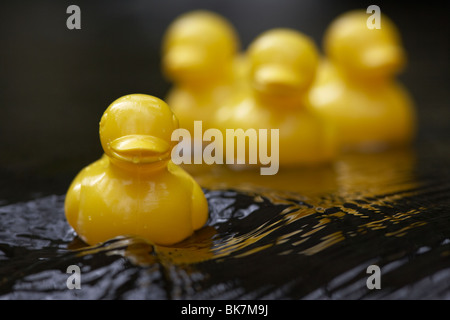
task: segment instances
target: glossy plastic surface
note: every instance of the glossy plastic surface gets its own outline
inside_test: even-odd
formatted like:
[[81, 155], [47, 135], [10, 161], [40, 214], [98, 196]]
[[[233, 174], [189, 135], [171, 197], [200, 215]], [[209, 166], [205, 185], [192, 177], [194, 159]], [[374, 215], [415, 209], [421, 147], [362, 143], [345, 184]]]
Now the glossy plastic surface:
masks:
[[208, 217], [208, 206], [201, 188], [188, 173], [170, 161], [171, 150], [174, 145], [170, 138], [174, 129], [178, 128], [178, 121], [164, 101], [148, 95], [135, 94], [122, 97], [113, 102], [104, 113], [100, 123], [100, 140], [105, 153], [102, 158], [86, 167], [76, 176], [67, 193], [65, 203], [65, 211], [68, 222], [85, 242], [92, 245], [121, 235], [125, 236], [130, 235], [141, 237], [153, 243], [164, 245], [174, 244], [187, 238], [204, 225]]
[[331, 23], [324, 37], [324, 47], [326, 55], [320, 65], [318, 75], [311, 91], [310, 98], [314, 109], [336, 126], [342, 149], [361, 150], [377, 150], [409, 143], [414, 138], [415, 128], [415, 114], [412, 101], [407, 91], [396, 81], [395, 77], [402, 69], [406, 63], [405, 51], [402, 47], [400, 36], [394, 24], [386, 16], [381, 15], [381, 29], [371, 29], [367, 27], [368, 14], [364, 11], [352, 11], [342, 15]]

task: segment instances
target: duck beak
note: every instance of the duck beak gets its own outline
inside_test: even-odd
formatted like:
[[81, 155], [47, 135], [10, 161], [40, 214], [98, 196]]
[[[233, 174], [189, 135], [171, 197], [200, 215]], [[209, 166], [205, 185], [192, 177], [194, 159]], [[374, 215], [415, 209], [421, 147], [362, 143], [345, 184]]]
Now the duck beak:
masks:
[[164, 68], [169, 75], [182, 75], [191, 72], [195, 72], [202, 68], [204, 57], [201, 52], [201, 51], [195, 48], [187, 47], [188, 46], [182, 47], [181, 46], [172, 48], [165, 54], [163, 58], [163, 62]]
[[404, 52], [401, 47], [395, 46], [378, 46], [380, 47], [375, 47], [365, 50], [362, 56], [362, 63], [374, 72], [378, 72], [393, 74], [401, 70], [405, 63], [405, 56]]
[[300, 75], [292, 70], [284, 66], [274, 65], [265, 66], [258, 69], [254, 72], [253, 81], [254, 86], [256, 90], [267, 93], [272, 94], [288, 94], [293, 92], [298, 91], [305, 86], [306, 82], [304, 78]]
[[171, 145], [162, 139], [148, 135], [127, 135], [114, 140], [109, 144], [114, 157], [119, 159], [136, 163], [150, 163], [166, 159], [170, 156]]

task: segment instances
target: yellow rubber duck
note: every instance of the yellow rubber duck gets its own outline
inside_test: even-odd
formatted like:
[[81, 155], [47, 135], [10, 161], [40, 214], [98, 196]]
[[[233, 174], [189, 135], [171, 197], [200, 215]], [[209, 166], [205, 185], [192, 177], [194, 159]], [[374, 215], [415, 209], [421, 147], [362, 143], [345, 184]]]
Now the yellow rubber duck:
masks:
[[167, 95], [166, 100], [173, 110], [180, 122], [180, 127], [188, 129], [193, 136], [194, 120], [201, 120], [203, 131], [211, 127], [210, 121], [216, 111], [235, 89], [236, 79], [242, 79], [246, 69], [244, 59], [238, 52], [240, 46], [237, 33], [231, 23], [221, 16], [209, 11], [199, 10], [186, 13], [177, 18], [168, 28], [164, 36], [162, 52], [162, 68], [166, 78], [175, 85]]
[[295, 30], [281, 28], [266, 31], [256, 38], [250, 45], [246, 53], [249, 66], [248, 90], [236, 93], [231, 102], [218, 110], [215, 120], [221, 130], [241, 128], [245, 130], [252, 128], [257, 129], [279, 129], [279, 162], [281, 166], [321, 164], [330, 161], [335, 155], [336, 146], [334, 142], [335, 138], [333, 128], [309, 110], [308, 91], [314, 79], [319, 59], [318, 51], [313, 41], [305, 35]]
[[310, 98], [313, 108], [319, 113], [335, 125], [342, 148], [347, 150], [374, 151], [408, 143], [413, 139], [415, 131], [415, 114], [412, 101], [408, 93], [395, 79], [395, 75], [401, 71], [406, 61], [405, 53], [402, 47], [399, 33], [392, 21], [384, 15], [380, 15], [381, 29], [370, 29], [367, 24], [369, 16], [366, 12], [357, 10], [345, 13], [331, 23], [324, 36], [324, 48], [326, 56], [319, 68], [319, 72], [310, 94]]
[[202, 227], [208, 219], [208, 205], [201, 188], [190, 175], [170, 161], [171, 151], [174, 145], [171, 139], [171, 134], [178, 126], [178, 120], [164, 101], [152, 96], [141, 94], [132, 94], [117, 99], [105, 111], [100, 122], [100, 140], [105, 154], [102, 158], [86, 167], [76, 176], [67, 193], [65, 203], [65, 212], [67, 220], [83, 241], [91, 245], [99, 243], [120, 235], [139, 236], [155, 244], [170, 245], [181, 241], [192, 235], [194, 231]]

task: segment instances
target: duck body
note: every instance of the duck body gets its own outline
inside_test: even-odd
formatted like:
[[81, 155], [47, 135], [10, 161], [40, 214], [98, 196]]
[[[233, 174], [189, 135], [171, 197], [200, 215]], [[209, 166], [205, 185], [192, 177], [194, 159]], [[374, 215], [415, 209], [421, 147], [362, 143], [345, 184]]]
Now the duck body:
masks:
[[232, 81], [225, 81], [221, 83], [207, 84], [202, 86], [188, 87], [181, 86], [172, 88], [169, 92], [166, 98], [167, 103], [172, 106], [173, 111], [179, 119], [180, 123], [180, 127], [188, 130], [193, 136], [194, 130], [194, 121], [202, 121], [202, 126], [206, 129], [214, 127], [215, 123], [213, 119], [218, 108], [234, 94], [234, 87]]
[[139, 236], [155, 243], [168, 245], [179, 242], [190, 236], [196, 230], [203, 226], [206, 221], [199, 213], [204, 212], [207, 205], [200, 188], [186, 172], [173, 164], [169, 164], [166, 169], [145, 173], [135, 172], [131, 173], [115, 167], [107, 159], [97, 161], [83, 169], [74, 180], [67, 195], [66, 209], [68, 220], [84, 241], [92, 244], [102, 242], [117, 236], [124, 235]]
[[[75, 177], [66, 195], [65, 208], [67, 220], [83, 241], [89, 244], [96, 244], [118, 236], [137, 236], [159, 245], [170, 245], [184, 240], [205, 224], [208, 216], [208, 205], [200, 187], [191, 176], [164, 156], [156, 161], [142, 158], [143, 153], [152, 154], [142, 146], [131, 145], [137, 140], [126, 140], [119, 136], [111, 141], [104, 141], [106, 146], [112, 145], [114, 149], [122, 152], [120, 157], [107, 148], [103, 157], [85, 168]], [[128, 111], [128, 120], [122, 112], [126, 110], [115, 110], [121, 115], [120, 124], [135, 127], [140, 114], [131, 115]], [[149, 101], [145, 95], [133, 95], [135, 96], [115, 103], [142, 105]], [[162, 103], [155, 98], [150, 99], [151, 103]], [[114, 148], [116, 139], [123, 144]], [[125, 161], [126, 156], [132, 156], [131, 161]], [[104, 135], [111, 135], [108, 131]]]
[[[318, 165], [327, 163], [334, 158], [336, 146], [333, 126], [328, 126], [327, 122], [312, 112], [309, 111], [305, 104], [299, 105], [298, 108], [284, 110], [276, 105], [272, 106], [261, 103], [258, 98], [254, 97], [249, 92], [249, 96], [233, 106], [226, 106], [217, 114], [220, 119], [223, 133], [228, 128], [240, 128], [244, 130], [251, 129], [278, 129], [279, 162], [280, 166], [301, 166]], [[268, 140], [269, 145], [276, 142]]]
[[[338, 144], [345, 150], [373, 151], [406, 144], [412, 141], [415, 133], [415, 114], [412, 100], [408, 92], [400, 83], [393, 81], [374, 86], [367, 86], [343, 80], [335, 70], [333, 76], [330, 70], [323, 70], [327, 75], [323, 82], [316, 84], [311, 91], [311, 98], [315, 111], [335, 127], [337, 134]], [[332, 68], [330, 65], [322, 68]]]

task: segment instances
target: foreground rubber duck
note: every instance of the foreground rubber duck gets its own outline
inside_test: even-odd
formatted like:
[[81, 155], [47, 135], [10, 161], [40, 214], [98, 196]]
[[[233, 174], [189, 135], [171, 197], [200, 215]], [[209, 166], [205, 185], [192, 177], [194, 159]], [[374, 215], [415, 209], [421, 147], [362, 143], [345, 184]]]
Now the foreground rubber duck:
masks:
[[401, 44], [399, 33], [393, 23], [385, 16], [381, 15], [381, 29], [368, 29], [367, 24], [368, 16], [365, 11], [353, 11], [344, 14], [332, 22], [325, 34], [324, 45], [326, 56], [319, 69], [318, 75], [310, 93], [311, 102], [316, 111], [333, 123], [336, 127], [342, 148], [347, 150], [376, 151], [398, 145], [408, 144], [413, 139], [415, 130], [415, 114], [412, 102], [408, 93], [394, 78], [400, 72], [405, 64], [405, 54]]
[[177, 18], [169, 27], [163, 39], [162, 66], [165, 77], [175, 85], [169, 93], [166, 100], [173, 110], [180, 122], [180, 127], [187, 129], [193, 134], [193, 125], [195, 120], [201, 120], [204, 131], [211, 127], [210, 121], [216, 111], [235, 89], [237, 79], [242, 79], [245, 72], [245, 64], [243, 56], [238, 53], [239, 43], [237, 33], [231, 24], [223, 17], [212, 12], [200, 10], [186, 13]]
[[319, 117], [309, 110], [308, 91], [314, 79], [319, 59], [318, 52], [315, 45], [311, 39], [298, 31], [287, 29], [273, 29], [263, 33], [251, 43], [247, 52], [247, 57], [249, 65], [249, 88], [244, 95], [236, 93], [231, 104], [220, 108], [216, 115], [216, 122], [223, 131], [228, 128], [257, 129], [279, 129], [279, 159], [280, 165], [308, 165], [329, 162], [335, 156], [334, 130]]
[[208, 217], [208, 205], [200, 186], [182, 169], [170, 162], [171, 151], [174, 145], [171, 139], [172, 131], [178, 128], [178, 121], [164, 101], [149, 95], [134, 94], [122, 97], [113, 102], [106, 110], [101, 119], [100, 126], [100, 139], [105, 154], [102, 158], [82, 170], [73, 181], [67, 193], [65, 204], [66, 218], [82, 240], [91, 245], [122, 235], [139, 236], [155, 244], [170, 245], [179, 242], [187, 238], [204, 225]]

